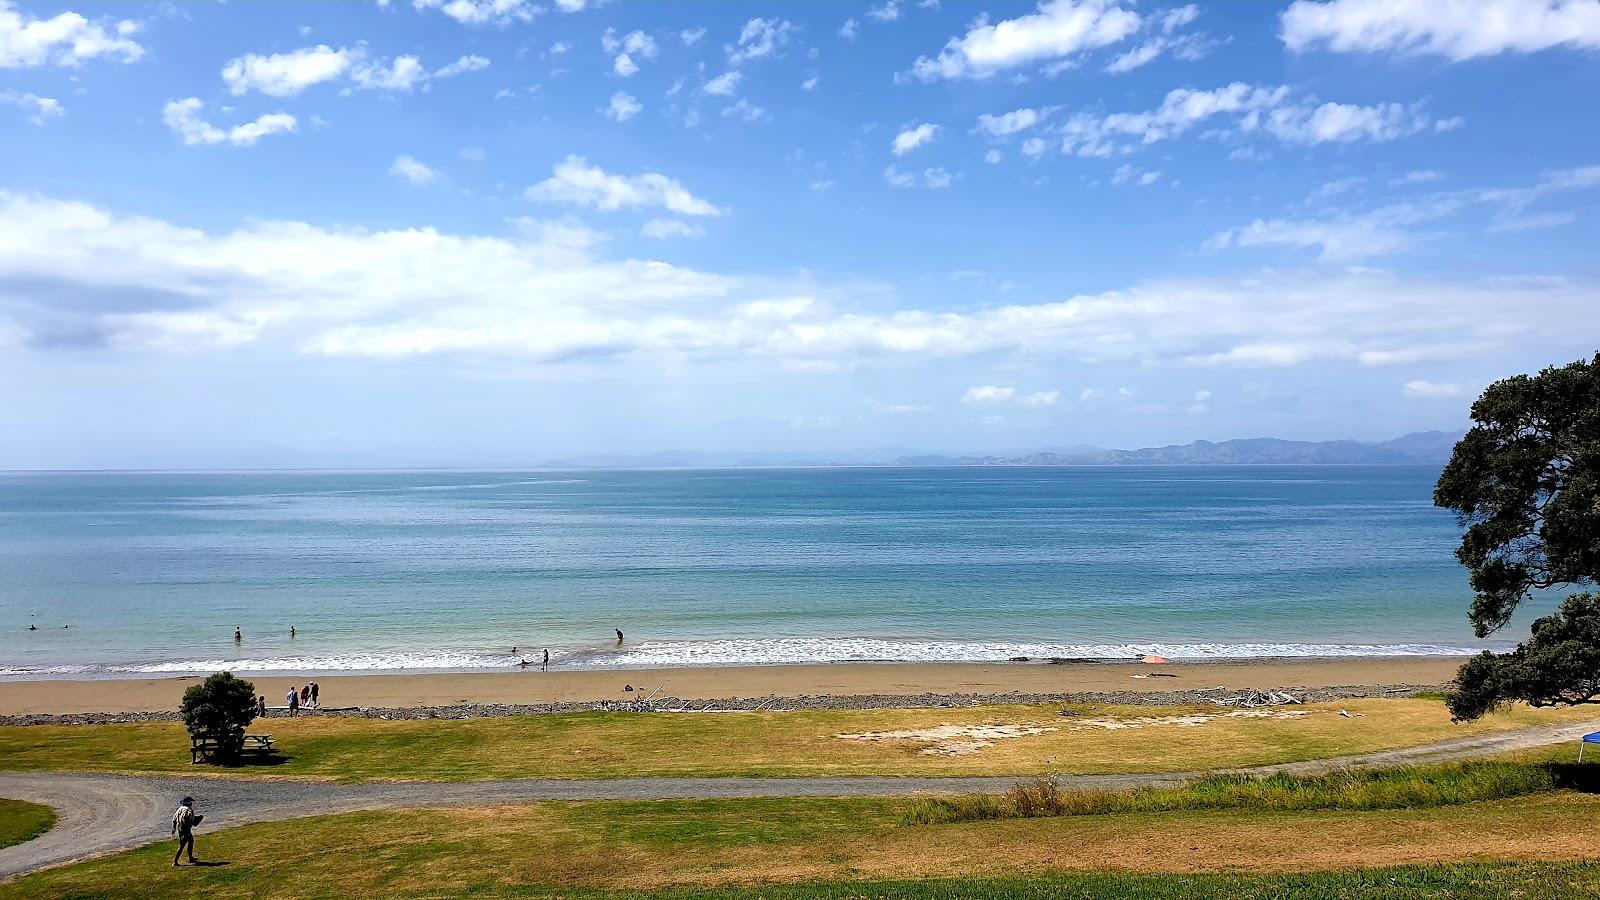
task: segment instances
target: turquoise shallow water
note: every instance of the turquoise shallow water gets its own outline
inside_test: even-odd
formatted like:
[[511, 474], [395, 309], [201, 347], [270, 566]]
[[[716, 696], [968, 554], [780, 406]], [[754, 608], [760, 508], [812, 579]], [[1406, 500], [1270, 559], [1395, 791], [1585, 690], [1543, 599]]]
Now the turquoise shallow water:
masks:
[[[1436, 470], [1423, 467], [844, 469], [546, 473], [458, 472], [0, 475], [0, 676], [211, 671], [314, 671], [504, 667], [516, 661], [509, 650], [550, 647], [559, 664], [588, 666], [719, 664], [857, 659], [1002, 660], [1013, 656], [1118, 657], [1151, 651], [1177, 657], [1291, 655], [1462, 653], [1504, 644], [1476, 641], [1466, 623], [1467, 579], [1451, 555], [1459, 528], [1428, 500]], [[610, 636], [616, 627], [629, 635], [620, 651]]]

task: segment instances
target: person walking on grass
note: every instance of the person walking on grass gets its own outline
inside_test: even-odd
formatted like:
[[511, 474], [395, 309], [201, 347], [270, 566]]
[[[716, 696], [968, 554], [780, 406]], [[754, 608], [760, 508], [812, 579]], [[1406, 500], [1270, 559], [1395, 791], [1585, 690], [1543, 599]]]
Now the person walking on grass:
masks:
[[194, 812], [193, 807], [194, 799], [190, 796], [185, 796], [172, 817], [172, 833], [178, 837], [178, 848], [173, 859], [173, 866], [177, 868], [181, 856], [187, 851], [189, 864], [193, 865], [198, 862], [194, 854], [194, 845], [193, 828], [201, 822], [202, 816]]
[[290, 717], [296, 717], [299, 706], [299, 695], [297, 690], [291, 686], [287, 693], [287, 706]]

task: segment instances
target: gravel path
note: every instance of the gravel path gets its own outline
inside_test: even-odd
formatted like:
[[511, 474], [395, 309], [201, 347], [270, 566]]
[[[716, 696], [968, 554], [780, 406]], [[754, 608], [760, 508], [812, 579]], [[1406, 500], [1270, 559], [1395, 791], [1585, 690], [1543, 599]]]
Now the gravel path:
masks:
[[[171, 813], [181, 795], [192, 794], [205, 818], [199, 846], [204, 850], [204, 832], [251, 823], [362, 810], [524, 803], [545, 800], [797, 797], [890, 797], [926, 793], [999, 792], [1011, 787], [1017, 777], [934, 778], [912, 777], [712, 778], [652, 778], [601, 780], [537, 779], [467, 783], [377, 783], [342, 785], [320, 782], [204, 777], [150, 777], [101, 774], [0, 772], [0, 796], [54, 806], [59, 820], [50, 832], [27, 843], [0, 850], [0, 880], [83, 858], [167, 839]], [[1484, 736], [1453, 739], [1406, 749], [1313, 761], [1233, 770], [1253, 774], [1282, 772], [1309, 774], [1347, 767], [1381, 767], [1445, 761], [1565, 742], [1600, 728], [1600, 720], [1578, 724], [1541, 727]], [[1082, 789], [1174, 784], [1205, 773], [1067, 776], [1060, 780], [1067, 786]]]

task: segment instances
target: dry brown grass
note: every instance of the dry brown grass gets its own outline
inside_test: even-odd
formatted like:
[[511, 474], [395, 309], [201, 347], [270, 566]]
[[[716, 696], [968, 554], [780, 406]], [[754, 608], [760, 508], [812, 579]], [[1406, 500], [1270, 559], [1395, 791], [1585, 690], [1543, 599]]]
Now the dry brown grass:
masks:
[[[339, 718], [273, 720], [257, 729], [274, 733], [288, 758], [284, 765], [227, 772], [242, 777], [467, 781], [519, 777], [627, 777], [657, 775], [1011, 775], [1164, 772], [1259, 765], [1403, 748], [1442, 739], [1594, 717], [1595, 709], [1535, 710], [1522, 707], [1465, 725], [1452, 725], [1441, 701], [1425, 699], [1351, 701], [1292, 708], [1308, 714], [1296, 720], [1219, 718], [1198, 727], [1157, 725], [1115, 731], [1081, 726], [1084, 717], [1166, 717], [1216, 708], [1077, 706], [1077, 718], [1061, 718], [1058, 705], [906, 710], [845, 710], [723, 714], [590, 714], [466, 720], [389, 721]], [[175, 723], [125, 725], [0, 727], [0, 768], [193, 773], [182, 728]], [[1037, 725], [1054, 731], [1001, 740], [968, 755], [927, 754], [927, 741], [860, 742], [841, 739], [840, 734], [921, 729], [942, 725]], [[1360, 715], [1348, 719], [1337, 714], [1342, 707]]]

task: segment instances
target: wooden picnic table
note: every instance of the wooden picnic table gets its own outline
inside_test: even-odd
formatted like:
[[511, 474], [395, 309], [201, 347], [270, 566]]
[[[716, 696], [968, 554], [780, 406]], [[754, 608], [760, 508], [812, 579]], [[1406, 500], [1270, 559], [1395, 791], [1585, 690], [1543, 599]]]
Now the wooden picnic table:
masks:
[[[276, 747], [270, 734], [244, 734], [241, 753], [260, 755], [269, 755], [276, 752]], [[192, 738], [191, 765], [204, 761], [213, 761], [220, 746], [212, 737]]]

